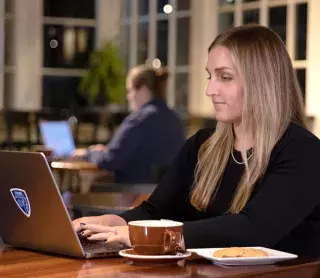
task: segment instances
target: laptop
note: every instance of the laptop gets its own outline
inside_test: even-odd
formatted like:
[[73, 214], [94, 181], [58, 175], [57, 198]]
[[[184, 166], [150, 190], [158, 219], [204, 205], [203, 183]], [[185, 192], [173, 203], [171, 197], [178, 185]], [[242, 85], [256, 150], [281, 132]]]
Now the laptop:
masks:
[[70, 217], [64, 204], [60, 193], [46, 159], [42, 153], [21, 152], [7, 151], [0, 151], [0, 202], [2, 209], [0, 212], [0, 217], [2, 224], [0, 226], [0, 235], [5, 243], [11, 246], [81, 258], [88, 258], [112, 256], [118, 255], [119, 251], [128, 248], [120, 243], [91, 242], [81, 239], [74, 229]]
[[59, 159], [64, 159], [69, 158], [73, 151], [76, 149], [74, 139], [68, 121], [40, 121], [39, 124], [40, 131], [43, 143], [46, 147], [52, 150], [52, 157]]

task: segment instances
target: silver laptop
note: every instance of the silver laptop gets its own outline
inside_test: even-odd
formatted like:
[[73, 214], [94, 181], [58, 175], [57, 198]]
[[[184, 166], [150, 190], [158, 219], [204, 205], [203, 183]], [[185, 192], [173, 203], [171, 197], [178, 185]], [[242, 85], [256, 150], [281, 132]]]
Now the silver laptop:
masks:
[[117, 243], [114, 244], [102, 242], [91, 243], [80, 238], [74, 229], [69, 215], [65, 206], [46, 159], [42, 153], [0, 151], [0, 203], [2, 208], [0, 211], [0, 218], [2, 223], [0, 226], [0, 235], [5, 243], [12, 246], [65, 255], [74, 257], [87, 258], [118, 255], [119, 250], [126, 249], [124, 245]]
[[76, 148], [73, 136], [68, 121], [40, 121], [39, 124], [40, 131], [43, 143], [47, 148], [51, 149], [54, 154], [51, 155], [57, 159], [59, 158], [64, 159], [69, 157]]

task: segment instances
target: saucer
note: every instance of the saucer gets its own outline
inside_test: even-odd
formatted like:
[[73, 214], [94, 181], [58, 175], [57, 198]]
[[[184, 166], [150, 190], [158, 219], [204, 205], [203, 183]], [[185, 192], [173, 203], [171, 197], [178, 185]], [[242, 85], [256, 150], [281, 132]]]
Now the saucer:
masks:
[[189, 257], [193, 254], [189, 251], [185, 251], [184, 253], [180, 253], [175, 255], [140, 255], [136, 253], [133, 249], [128, 249], [124, 250], [120, 250], [119, 255], [126, 258], [130, 260], [135, 264], [160, 265], [176, 264], [179, 261]]

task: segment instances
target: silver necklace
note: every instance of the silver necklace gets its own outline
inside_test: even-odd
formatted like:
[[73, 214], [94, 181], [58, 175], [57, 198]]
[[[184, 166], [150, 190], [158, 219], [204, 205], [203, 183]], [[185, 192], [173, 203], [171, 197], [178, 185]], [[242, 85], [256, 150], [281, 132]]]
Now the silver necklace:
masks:
[[[235, 163], [239, 164], [240, 165], [245, 164], [244, 160], [243, 162], [241, 162], [237, 161], [234, 156], [233, 149], [232, 147], [231, 155]], [[249, 160], [252, 156], [253, 156], [254, 152], [252, 152], [252, 153], [247, 159], [248, 162]]]

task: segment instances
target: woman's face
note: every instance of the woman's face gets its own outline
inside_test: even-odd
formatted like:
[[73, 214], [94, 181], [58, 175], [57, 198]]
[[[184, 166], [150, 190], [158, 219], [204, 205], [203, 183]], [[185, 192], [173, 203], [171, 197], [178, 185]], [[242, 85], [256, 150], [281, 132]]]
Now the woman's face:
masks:
[[221, 122], [232, 123], [236, 124], [241, 123], [243, 106], [244, 93], [243, 84], [235, 64], [229, 51], [226, 47], [221, 46], [217, 46], [212, 48], [208, 55], [208, 60], [206, 69], [209, 75], [209, 81], [206, 92], [206, 96], [210, 97], [216, 112], [216, 119]]
[[142, 87], [138, 89], [134, 87], [133, 86], [131, 81], [129, 80], [127, 80], [127, 85], [126, 83], [127, 91], [127, 98], [129, 105], [129, 109], [133, 112], [134, 112], [140, 109], [140, 108], [145, 102], [145, 98], [143, 90], [143, 87]]

